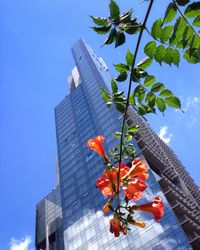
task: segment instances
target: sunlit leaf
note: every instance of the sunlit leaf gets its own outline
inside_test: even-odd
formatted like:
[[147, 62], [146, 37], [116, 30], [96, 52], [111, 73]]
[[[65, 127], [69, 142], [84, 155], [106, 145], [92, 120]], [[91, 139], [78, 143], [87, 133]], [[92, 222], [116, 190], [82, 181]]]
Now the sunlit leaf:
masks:
[[162, 33], [161, 24], [162, 26], [162, 21], [163, 20], [159, 19], [155, 21], [152, 27], [151, 32], [152, 36], [156, 39], [160, 39]]
[[126, 64], [120, 63], [115, 65], [114, 64], [115, 69], [119, 72], [122, 73], [126, 73], [129, 69], [129, 68]]
[[151, 86], [156, 80], [156, 79], [153, 75], [149, 75], [145, 78], [144, 82], [144, 86], [147, 87]]
[[165, 102], [162, 98], [158, 97], [157, 97], [155, 102], [158, 108], [161, 112], [164, 112], [166, 110], [166, 106]]
[[144, 48], [144, 53], [148, 56], [152, 58], [154, 55], [156, 51], [156, 42], [154, 41], [150, 41], [152, 42], [148, 42]]
[[112, 79], [111, 81], [111, 85], [113, 93], [117, 93], [118, 89], [117, 83]]
[[164, 90], [160, 92], [159, 96], [167, 97], [168, 96], [172, 96], [173, 94], [170, 90], [166, 89], [164, 89]]
[[170, 41], [169, 39], [171, 45], [176, 45], [178, 43], [181, 38], [183, 34], [187, 24], [184, 18], [183, 17], [179, 17], [176, 22], [174, 28], [173, 33], [170, 39]]
[[162, 30], [162, 34], [160, 39], [162, 42], [166, 42], [170, 37], [172, 33], [173, 29], [173, 26], [167, 26]]
[[126, 55], [126, 61], [128, 66], [131, 66], [133, 62], [133, 55], [128, 48]]
[[159, 45], [156, 50], [156, 52], [154, 56], [155, 60], [161, 64], [164, 59], [165, 55], [165, 51], [166, 51], [164, 46], [163, 45]]
[[100, 90], [102, 97], [103, 100], [106, 101], [112, 100], [110, 99], [112, 98], [110, 93], [103, 88], [100, 89]]
[[180, 109], [181, 108], [181, 104], [179, 99], [178, 98], [174, 96], [172, 96], [168, 97], [164, 98], [164, 99], [166, 103], [169, 107], [176, 108]]
[[157, 92], [162, 90], [166, 87], [163, 86], [165, 85], [159, 82], [157, 83], [156, 83], [152, 86], [151, 91], [153, 92]]
[[170, 3], [168, 6], [166, 11], [165, 14], [164, 18], [163, 23], [167, 23], [173, 20], [176, 15], [177, 9], [176, 5], [174, 3]]
[[139, 62], [137, 65], [138, 68], [146, 69], [147, 68], [151, 65], [152, 61], [152, 58], [148, 57], [146, 57], [146, 58]]

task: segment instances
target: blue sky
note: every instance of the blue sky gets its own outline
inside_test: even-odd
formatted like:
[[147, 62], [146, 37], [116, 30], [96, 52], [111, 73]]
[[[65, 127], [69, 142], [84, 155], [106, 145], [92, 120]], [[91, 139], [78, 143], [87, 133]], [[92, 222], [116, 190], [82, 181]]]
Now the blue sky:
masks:
[[[41, 199], [56, 185], [55, 171], [57, 150], [56, 145], [54, 118], [54, 108], [68, 92], [66, 79], [74, 65], [73, 59], [70, 50], [71, 45], [80, 37], [84, 38], [105, 60], [113, 74], [115, 74], [112, 65], [123, 61], [125, 51], [128, 47], [133, 50], [135, 43], [135, 38], [129, 37], [129, 41], [125, 47], [115, 50], [112, 46], [101, 48], [101, 44], [105, 38], [96, 34], [88, 27], [92, 25], [89, 14], [106, 16], [108, 12], [108, 0], [85, 1], [79, 0], [73, 1], [61, 0], [57, 1], [49, 0], [0, 0], [1, 31], [0, 50], [1, 61], [0, 72], [0, 113], [1, 117], [0, 130], [1, 141], [0, 146], [0, 184], [1, 202], [0, 219], [1, 223], [0, 250], [8, 249], [17, 250], [16, 246], [21, 246], [20, 250], [33, 248], [34, 242], [35, 204]], [[175, 67], [153, 65], [150, 70], [156, 75], [159, 81], [163, 82], [181, 98], [185, 114], [172, 110], [167, 111], [165, 117], [159, 115], [148, 118], [149, 122], [155, 130], [167, 140], [198, 185], [200, 185], [199, 166], [197, 158], [198, 154], [200, 137], [199, 131], [200, 119], [200, 90], [198, 85], [199, 71], [199, 66], [182, 62], [179, 69]], [[145, 4], [141, 5], [138, 1], [134, 1], [137, 18], [141, 19], [145, 10]], [[153, 9], [154, 14], [150, 20], [154, 20], [158, 10], [161, 16], [163, 6], [156, 5]], [[133, 5], [132, 0], [125, 0], [123, 6], [124, 10]], [[144, 36], [144, 43], [151, 40], [148, 36]], [[138, 60], [143, 58], [142, 51], [139, 55]]]

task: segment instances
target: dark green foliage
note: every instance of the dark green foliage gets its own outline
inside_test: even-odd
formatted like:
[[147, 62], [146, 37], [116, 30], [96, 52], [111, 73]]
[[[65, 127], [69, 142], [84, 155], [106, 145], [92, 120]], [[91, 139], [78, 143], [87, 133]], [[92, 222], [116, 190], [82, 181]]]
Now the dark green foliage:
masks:
[[177, 11], [177, 8], [175, 4], [174, 3], [170, 3], [168, 6], [166, 11], [165, 14], [164, 18], [163, 23], [167, 23], [173, 20], [176, 15]]
[[96, 24], [100, 26], [105, 26], [103, 27], [108, 26], [109, 26], [110, 22], [108, 18], [96, 17], [90, 15], [90, 16], [95, 24]]
[[183, 6], [190, 2], [190, 0], [176, 0], [177, 4], [181, 6]]
[[108, 44], [106, 45], [113, 43], [115, 41], [116, 37], [116, 32], [117, 34], [116, 28], [113, 28], [110, 33], [109, 35], [103, 44], [103, 45]]
[[124, 34], [123, 31], [119, 30], [116, 35], [115, 48], [123, 44], [123, 42], [124, 44], [126, 39]]
[[194, 18], [200, 15], [200, 2], [198, 1], [199, 2], [195, 2], [187, 6], [187, 7], [184, 13], [186, 17], [190, 18]]
[[200, 27], [200, 15], [196, 17], [192, 24], [195, 26]]
[[99, 27], [91, 27], [93, 30], [99, 34], [105, 34], [109, 32], [111, 28], [111, 25], [107, 26]]
[[115, 1], [111, 0], [109, 5], [110, 15], [110, 19], [113, 19], [114, 21], [118, 21], [119, 19], [120, 10], [118, 5], [117, 5]]

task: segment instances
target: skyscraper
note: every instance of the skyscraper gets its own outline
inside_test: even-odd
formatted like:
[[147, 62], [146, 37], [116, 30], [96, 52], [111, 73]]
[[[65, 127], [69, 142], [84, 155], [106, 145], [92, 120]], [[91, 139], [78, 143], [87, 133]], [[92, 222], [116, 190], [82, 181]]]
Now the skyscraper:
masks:
[[134, 143], [138, 153], [148, 163], [150, 177], [147, 182], [148, 186], [144, 194], [143, 202], [150, 200], [157, 195], [161, 196], [165, 204], [165, 215], [159, 224], [150, 215], [138, 213], [140, 220], [146, 220], [146, 229], [133, 227], [127, 235], [116, 238], [109, 232], [109, 224], [110, 216], [104, 216], [101, 210], [106, 201], [100, 191], [96, 189], [95, 181], [101, 175], [103, 167], [102, 159], [86, 147], [87, 140], [100, 134], [104, 135], [106, 139], [104, 144], [106, 151], [115, 145], [116, 140], [111, 133], [119, 130], [121, 123], [121, 115], [113, 108], [107, 108], [103, 102], [99, 91], [101, 87], [109, 89], [110, 77], [107, 66], [102, 58], [97, 55], [81, 38], [72, 46], [72, 52], [76, 65], [68, 79], [69, 83], [70, 94], [65, 97], [55, 109], [55, 114], [59, 169], [60, 186], [62, 210], [62, 223], [64, 243], [64, 249], [74, 250], [79, 249], [100, 249], [104, 250], [109, 249], [188, 249], [197, 249], [200, 244], [200, 229], [199, 225], [200, 217], [200, 191], [172, 151], [152, 130], [144, 119], [139, 116], [130, 108], [128, 117], [127, 124], [133, 123], [140, 125], [140, 129], [136, 136]]

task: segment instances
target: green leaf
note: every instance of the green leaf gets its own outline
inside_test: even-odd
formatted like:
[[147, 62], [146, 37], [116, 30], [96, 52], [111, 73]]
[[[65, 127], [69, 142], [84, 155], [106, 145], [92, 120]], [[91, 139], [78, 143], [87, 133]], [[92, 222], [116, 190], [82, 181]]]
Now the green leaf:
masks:
[[195, 34], [194, 34], [191, 41], [190, 48], [197, 49], [199, 49], [200, 47], [200, 37]]
[[119, 132], [113, 132], [113, 136], [118, 139], [122, 138], [121, 137], [121, 134], [123, 133]]
[[99, 34], [104, 34], [108, 33], [111, 28], [111, 25], [103, 27], [91, 27], [93, 30]]
[[159, 19], [155, 21], [153, 25], [151, 31], [151, 35], [152, 33], [153, 38], [158, 39], [160, 39], [162, 33], [161, 24], [162, 26], [162, 21], [163, 20]]
[[126, 61], [128, 66], [131, 66], [133, 62], [133, 55], [128, 48], [126, 55]]
[[150, 66], [152, 62], [153, 59], [149, 57], [147, 57], [141, 61], [137, 64], [137, 67], [140, 68], [144, 69]]
[[130, 10], [129, 11], [124, 13], [121, 15], [120, 16], [120, 23], [126, 23], [130, 21], [131, 20], [131, 16], [133, 11], [132, 9]]
[[149, 92], [146, 97], [145, 101], [149, 103], [147, 104], [151, 107], [154, 107], [155, 103], [156, 96], [155, 95], [153, 92]]
[[187, 4], [190, 0], [177, 0], [175, 1], [179, 4], [177, 5], [183, 6]]
[[[179, 62], [180, 58], [179, 51], [177, 55], [176, 51], [174, 54], [174, 50], [172, 48], [168, 47], [166, 50], [166, 51], [164, 59], [165, 62], [170, 65], [174, 62], [176, 63], [176, 66]], [[178, 57], [179, 55], [179, 58], [175, 58], [174, 60], [174, 57]]]
[[185, 29], [187, 24], [184, 18], [183, 17], [179, 17], [176, 22], [175, 24], [173, 33], [169, 41], [171, 45], [176, 45], [179, 41], [183, 35]]
[[144, 69], [140, 68], [135, 68], [133, 71], [133, 73], [131, 77], [132, 81], [137, 82], [139, 82], [141, 78], [143, 78], [147, 76], [148, 75], [146, 71]]
[[95, 17], [91, 15], [90, 16], [95, 24], [99, 25], [100, 26], [108, 26], [110, 24], [109, 19], [100, 17]]
[[156, 42], [154, 41], [150, 41], [152, 42], [148, 42], [144, 48], [144, 53], [151, 58], [153, 57], [156, 51]]
[[163, 96], [166, 97], [174, 95], [173, 94], [170, 90], [166, 89], [164, 89], [164, 90], [160, 92], [159, 96]]
[[174, 49], [173, 52], [174, 55], [173, 60], [173, 64], [176, 64], [174, 65], [179, 66], [180, 58], [180, 54], [178, 50], [176, 49]]
[[185, 31], [184, 29], [183, 35], [181, 41], [180, 40], [177, 46], [179, 48], [185, 48], [189, 46], [190, 46], [192, 39], [193, 34], [193, 30], [190, 26], [186, 26]]
[[103, 88], [100, 89], [100, 90], [102, 97], [102, 98], [105, 102], [111, 100], [112, 98], [110, 93]]
[[145, 95], [145, 91], [141, 93], [139, 93], [138, 98], [138, 102], [141, 104], [144, 99]]
[[113, 0], [111, 0], [109, 5], [110, 13], [110, 18], [115, 20], [116, 22], [119, 18], [120, 12], [119, 7], [115, 1]]
[[126, 112], [125, 111], [125, 105], [124, 104], [116, 103], [115, 102], [115, 106], [118, 111], [122, 113]]
[[133, 95], [138, 97], [140, 95], [144, 93], [145, 91], [144, 87], [140, 85], [138, 85], [134, 90]]
[[155, 60], [161, 64], [164, 59], [165, 55], [165, 51], [166, 51], [164, 46], [163, 45], [159, 45], [156, 50], [156, 52], [154, 56]]
[[111, 82], [111, 86], [113, 93], [117, 93], [118, 89], [118, 87], [115, 81], [112, 79]]
[[145, 115], [147, 112], [147, 107], [143, 105], [141, 106], [139, 106], [137, 110], [138, 114], [141, 115]]
[[162, 98], [158, 97], [157, 97], [155, 102], [158, 108], [161, 112], [164, 112], [166, 110], [166, 106], [165, 102]]
[[195, 26], [200, 27], [200, 15], [196, 17], [192, 24]]
[[191, 18], [192, 18], [196, 17], [200, 15], [200, 2], [198, 1], [199, 2], [194, 2], [191, 4], [186, 7], [188, 8], [186, 8], [184, 13], [186, 17]]
[[170, 3], [167, 8], [166, 13], [165, 11], [165, 16], [163, 22], [163, 23], [167, 23], [173, 20], [176, 15], [177, 11], [177, 7], [176, 4], [172, 3]]
[[122, 63], [114, 65], [115, 69], [119, 72], [122, 73], [126, 73], [129, 69], [129, 67], [125, 64]]
[[116, 78], [114, 79], [117, 80], [115, 81], [122, 82], [126, 80], [128, 75], [127, 73], [122, 73]]
[[192, 49], [187, 49], [184, 54], [184, 58], [190, 63], [195, 64], [200, 62], [200, 49], [196, 49], [190, 48]]
[[179, 99], [178, 98], [174, 96], [172, 96], [168, 97], [164, 98], [164, 99], [166, 103], [169, 107], [176, 108], [180, 109], [181, 108], [181, 104]]
[[132, 106], [136, 106], [135, 100], [134, 93], [133, 94], [129, 96], [129, 101]]
[[115, 28], [113, 28], [110, 33], [108, 37], [105, 41], [102, 46], [106, 44], [106, 45], [110, 44], [114, 42], [116, 38], [116, 35], [117, 33]]
[[170, 37], [172, 33], [173, 29], [174, 26], [167, 26], [162, 30], [162, 34], [160, 39], [161, 41], [162, 42], [166, 42]]
[[147, 87], [151, 86], [156, 80], [156, 79], [153, 75], [149, 75], [145, 78], [144, 82], [144, 86]]
[[134, 133], [138, 131], [139, 129], [139, 125], [133, 125], [135, 124], [131, 125], [132, 126], [128, 127], [128, 132], [130, 133]]
[[116, 37], [115, 48], [123, 44], [123, 42], [124, 44], [126, 39], [124, 34], [120, 29], [117, 33]]
[[157, 92], [163, 90], [165, 88], [163, 84], [159, 82], [157, 83], [156, 83], [152, 86], [151, 91], [153, 92]]

